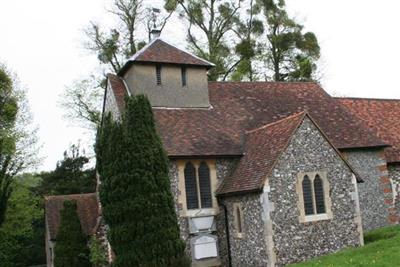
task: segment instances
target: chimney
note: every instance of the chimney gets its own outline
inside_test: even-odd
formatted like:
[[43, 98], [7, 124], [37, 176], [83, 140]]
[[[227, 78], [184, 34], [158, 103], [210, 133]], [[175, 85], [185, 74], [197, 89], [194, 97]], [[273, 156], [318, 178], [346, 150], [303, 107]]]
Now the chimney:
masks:
[[160, 37], [161, 31], [162, 30], [153, 29], [153, 31], [152, 29], [150, 33], [151, 35], [151, 39], [153, 40], [159, 37]]

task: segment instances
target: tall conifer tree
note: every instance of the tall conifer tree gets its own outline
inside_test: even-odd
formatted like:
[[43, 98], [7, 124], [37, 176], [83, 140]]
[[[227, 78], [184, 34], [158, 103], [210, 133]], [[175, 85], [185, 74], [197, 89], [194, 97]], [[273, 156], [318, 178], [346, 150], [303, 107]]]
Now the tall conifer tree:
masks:
[[101, 164], [101, 181], [100, 193], [104, 217], [109, 227], [108, 237], [116, 257], [113, 266], [122, 267], [147, 266], [190, 266], [184, 252], [185, 245], [180, 237], [168, 173], [168, 160], [160, 139], [156, 131], [151, 106], [147, 98], [142, 95], [126, 98], [126, 107], [121, 122], [112, 122], [108, 116], [104, 121], [103, 130], [100, 139]]
[[57, 237], [57, 241], [55, 247], [54, 267], [87, 267], [91, 266], [89, 259], [89, 250], [87, 244], [87, 236], [83, 233], [81, 225], [77, 212], [77, 206], [76, 201], [65, 201], [63, 210], [61, 210], [61, 220]]

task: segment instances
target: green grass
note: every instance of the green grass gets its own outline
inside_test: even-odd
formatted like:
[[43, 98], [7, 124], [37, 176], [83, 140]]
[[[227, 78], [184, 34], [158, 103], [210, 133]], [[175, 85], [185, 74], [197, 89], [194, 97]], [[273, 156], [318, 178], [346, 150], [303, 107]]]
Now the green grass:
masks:
[[375, 230], [367, 233], [364, 235], [365, 246], [357, 248], [348, 248], [337, 253], [317, 258], [307, 262], [290, 265], [292, 267], [311, 267], [315, 266], [332, 267], [345, 267], [349, 266], [354, 267], [364, 267], [368, 266], [379, 267], [393, 267], [400, 266], [400, 226], [398, 225]]

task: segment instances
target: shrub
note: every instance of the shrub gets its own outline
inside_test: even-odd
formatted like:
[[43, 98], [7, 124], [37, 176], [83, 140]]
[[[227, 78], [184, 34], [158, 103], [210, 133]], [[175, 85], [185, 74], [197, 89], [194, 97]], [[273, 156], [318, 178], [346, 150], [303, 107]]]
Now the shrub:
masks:
[[86, 267], [91, 266], [89, 259], [89, 250], [87, 244], [87, 236], [83, 233], [81, 225], [77, 212], [77, 206], [76, 201], [65, 201], [63, 210], [61, 210], [61, 219], [59, 229], [56, 240], [55, 248], [54, 253], [55, 251], [54, 266], [57, 267]]
[[103, 207], [104, 218], [109, 227], [108, 237], [116, 257], [113, 266], [120, 267], [147, 266], [190, 266], [190, 262], [186, 257], [184, 250], [185, 246], [180, 237], [168, 172], [168, 160], [160, 139], [156, 131], [151, 106], [147, 98], [142, 95], [126, 98], [126, 107], [121, 122], [112, 122], [109, 116], [105, 118], [101, 136], [99, 137], [101, 155], [97, 155], [101, 160], [101, 178], [100, 197]]

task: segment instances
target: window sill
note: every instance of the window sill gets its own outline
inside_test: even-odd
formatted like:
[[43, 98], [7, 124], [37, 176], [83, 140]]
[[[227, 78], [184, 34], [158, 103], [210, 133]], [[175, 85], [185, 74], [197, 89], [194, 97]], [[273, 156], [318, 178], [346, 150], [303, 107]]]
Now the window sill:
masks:
[[221, 262], [219, 258], [208, 258], [210, 259], [196, 260], [193, 261], [191, 266], [194, 267], [208, 267], [221, 266]]
[[304, 223], [308, 222], [321, 221], [326, 220], [330, 220], [332, 219], [332, 215], [327, 213], [323, 213], [325, 214], [310, 215], [306, 215], [305, 217], [300, 218], [300, 221]]
[[182, 211], [180, 215], [183, 217], [198, 217], [207, 216], [216, 215], [219, 213], [217, 208], [208, 208], [204, 209], [197, 209]]

